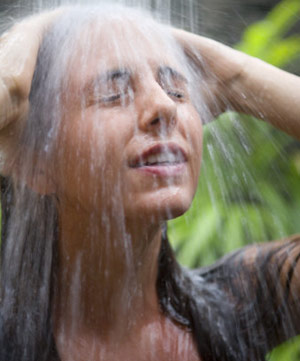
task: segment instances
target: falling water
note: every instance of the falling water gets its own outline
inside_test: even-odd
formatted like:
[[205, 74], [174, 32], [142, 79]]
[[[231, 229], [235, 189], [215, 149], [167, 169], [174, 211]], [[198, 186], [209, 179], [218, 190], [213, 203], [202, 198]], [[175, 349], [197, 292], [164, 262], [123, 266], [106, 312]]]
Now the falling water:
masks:
[[[17, 148], [10, 155], [14, 163], [13, 184], [7, 176], [6, 194], [2, 208], [7, 222], [2, 232], [5, 239], [2, 254], [2, 292], [0, 361], [57, 360], [59, 355], [63, 361], [78, 357], [72, 350], [74, 345], [70, 340], [76, 339], [76, 349], [86, 353], [80, 359], [91, 361], [106, 359], [130, 359], [128, 351], [120, 352], [128, 333], [144, 318], [143, 309], [148, 293], [143, 289], [139, 271], [146, 265], [151, 276], [154, 268], [144, 253], [156, 254], [154, 246], [141, 244], [135, 234], [144, 235], [150, 226], [140, 221], [144, 217], [149, 224], [157, 222], [157, 218], [172, 219], [182, 215], [189, 207], [193, 183], [197, 184], [198, 164], [196, 160], [182, 186], [178, 176], [170, 176], [162, 188], [159, 179], [149, 181], [138, 174], [128, 176], [126, 172], [157, 162], [182, 164], [188, 158], [201, 158], [201, 123], [208, 123], [212, 117], [206, 106], [203, 94], [204, 77], [173, 37], [170, 24], [197, 33], [201, 32], [201, 15], [199, 3], [195, 1], [121, 0], [114, 5], [95, 0], [86, 5], [86, 1], [38, 0], [25, 4], [20, 3], [5, 13], [17, 18], [61, 5], [75, 5], [58, 18], [46, 33], [40, 48], [30, 95], [30, 111]], [[145, 360], [173, 357], [179, 360], [195, 360], [197, 352], [188, 332], [173, 333], [172, 323], [200, 333], [204, 343], [211, 343], [214, 350], [211, 360], [263, 360], [263, 354], [269, 347], [261, 336], [265, 331], [259, 323], [263, 313], [257, 308], [251, 291], [243, 290], [253, 300], [246, 311], [234, 320], [234, 310], [228, 299], [224, 299], [223, 279], [215, 284], [206, 268], [196, 273], [184, 269], [179, 272], [175, 266], [171, 280], [159, 280], [161, 306], [170, 321], [163, 325], [168, 331], [161, 350], [157, 348], [163, 331], [150, 322], [143, 328], [138, 340], [145, 348]], [[270, 224], [276, 229], [279, 237], [286, 235], [286, 221], [272, 210], [268, 215], [268, 228], [260, 214], [265, 194], [249, 161], [257, 145], [235, 113], [228, 113], [215, 122], [205, 126], [202, 172], [202, 179], [189, 213], [185, 217], [188, 228], [195, 230], [189, 247], [206, 248], [201, 243], [209, 229], [214, 229], [212, 242], [221, 242], [220, 233], [227, 229], [229, 235], [237, 229], [234, 222], [224, 224], [224, 214], [232, 209], [229, 205], [242, 203], [246, 194], [250, 201], [235, 213], [243, 225], [243, 231], [251, 242], [267, 240]], [[168, 98], [174, 99], [178, 107], [185, 107], [180, 102], [181, 97], [189, 97], [190, 105], [181, 113], [180, 133], [170, 138], [174, 114]], [[184, 247], [177, 234], [182, 226], [182, 219], [170, 224], [169, 231], [176, 247]], [[163, 159], [154, 158], [159, 152], [144, 156], [141, 152], [159, 142]], [[239, 271], [235, 286], [240, 288], [244, 270], [239, 263], [236, 270], [229, 267], [227, 277]], [[100, 344], [94, 334], [84, 337], [90, 327], [96, 327], [101, 339], [114, 341]], [[97, 305], [92, 302], [88, 313], [85, 307], [87, 300], [91, 301], [96, 293], [102, 303]], [[236, 244], [225, 238], [224, 252], [235, 248]], [[260, 295], [263, 302], [273, 295], [268, 291]], [[165, 102], [158, 113], [153, 112], [162, 98]], [[153, 67], [160, 86], [159, 90], [153, 82]], [[286, 335], [292, 334], [292, 321], [284, 330]], [[166, 118], [154, 132], [147, 129]], [[207, 359], [209, 346], [205, 345], [200, 350]], [[189, 312], [192, 308], [198, 318], [191, 321]], [[51, 318], [51, 312], [65, 320], [60, 322]], [[259, 231], [248, 225], [254, 218]], [[240, 337], [246, 324], [250, 334]], [[199, 214], [206, 220], [199, 229]], [[112, 326], [102, 329], [98, 315], [105, 324]], [[181, 147], [168, 146], [170, 139]], [[251, 347], [251, 343], [260, 345], [259, 351]], [[157, 58], [160, 62], [159, 72], [155, 67]], [[197, 54], [199, 63], [203, 66], [201, 54]], [[279, 177], [280, 170], [274, 169], [274, 176]], [[234, 133], [228, 133], [230, 123]], [[204, 200], [209, 207], [202, 209]], [[85, 314], [91, 315], [89, 320], [84, 319]], [[197, 321], [204, 329], [199, 331]], [[57, 333], [54, 341], [52, 329]], [[194, 266], [199, 261], [195, 255]], [[166, 264], [172, 263], [167, 256]], [[74, 227], [79, 233], [74, 236]], [[90, 348], [86, 354], [88, 340]], [[260, 287], [266, 286], [262, 280]]]

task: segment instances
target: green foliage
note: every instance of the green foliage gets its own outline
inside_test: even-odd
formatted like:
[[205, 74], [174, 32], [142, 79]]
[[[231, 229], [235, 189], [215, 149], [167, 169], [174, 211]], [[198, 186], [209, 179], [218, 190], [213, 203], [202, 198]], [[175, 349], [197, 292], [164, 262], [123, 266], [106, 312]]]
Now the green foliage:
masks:
[[285, 36], [295, 23], [299, 20], [300, 8], [300, 0], [284, 0], [277, 5], [267, 16], [264, 20], [260, 21], [249, 26], [245, 31], [242, 40], [237, 46], [238, 49], [248, 54], [262, 59], [276, 66], [283, 67], [287, 65], [292, 60], [300, 55], [300, 36], [292, 36], [285, 38]]
[[270, 356], [269, 361], [296, 361], [300, 360], [300, 341], [299, 337], [295, 337], [297, 338], [292, 339], [273, 350]]
[[[227, 113], [219, 117], [216, 121], [205, 126], [202, 172], [196, 196], [190, 210], [183, 216], [168, 223], [169, 236], [181, 263], [191, 268], [209, 264], [226, 253], [249, 243], [281, 238], [300, 231], [299, 217], [300, 213], [300, 146], [298, 142], [263, 122], [247, 116], [234, 113]], [[300, 0], [283, 0], [269, 13], [265, 19], [250, 26], [246, 29], [237, 49], [280, 67], [284, 67], [300, 56], [300, 35], [286, 36], [290, 30], [299, 19], [300, 11]], [[269, 361], [300, 361], [300, 336], [272, 351], [268, 357]]]

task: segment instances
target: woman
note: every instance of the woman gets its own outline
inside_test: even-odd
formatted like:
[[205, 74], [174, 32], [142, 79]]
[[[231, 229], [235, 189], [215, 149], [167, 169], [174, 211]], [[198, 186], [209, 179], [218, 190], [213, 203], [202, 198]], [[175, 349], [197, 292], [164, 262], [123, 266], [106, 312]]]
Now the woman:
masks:
[[[2, 207], [1, 360], [163, 360], [263, 360], [266, 353], [278, 343], [300, 332], [299, 285], [297, 276], [298, 238], [243, 249], [227, 257], [211, 268], [191, 272], [183, 269], [176, 263], [166, 237], [164, 226], [166, 220], [180, 215], [188, 209], [196, 189], [200, 167], [202, 135], [201, 123], [222, 111], [230, 102], [235, 110], [243, 110], [254, 115], [261, 114], [276, 126], [299, 137], [298, 78], [212, 41], [178, 30], [167, 29], [135, 11], [112, 7], [103, 9], [67, 9], [33, 17], [18, 24], [1, 38], [0, 138], [2, 153]], [[259, 92], [262, 105], [260, 110], [250, 96]]]

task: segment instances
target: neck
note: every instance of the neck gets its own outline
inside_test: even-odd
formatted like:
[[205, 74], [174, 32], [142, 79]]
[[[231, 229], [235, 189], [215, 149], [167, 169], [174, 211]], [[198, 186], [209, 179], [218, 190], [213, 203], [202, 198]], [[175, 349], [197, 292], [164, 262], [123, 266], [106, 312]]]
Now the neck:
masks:
[[157, 263], [161, 240], [161, 228], [159, 224], [149, 226], [141, 222], [133, 224], [128, 219], [121, 222], [116, 215], [105, 221], [96, 215], [85, 214], [81, 211], [66, 206], [60, 208], [60, 237], [58, 255], [57, 285], [54, 301], [54, 330], [58, 335], [68, 337], [73, 335], [88, 334], [97, 335], [105, 339], [117, 338], [121, 339], [133, 329], [159, 313], [159, 308], [156, 290], [157, 268]]

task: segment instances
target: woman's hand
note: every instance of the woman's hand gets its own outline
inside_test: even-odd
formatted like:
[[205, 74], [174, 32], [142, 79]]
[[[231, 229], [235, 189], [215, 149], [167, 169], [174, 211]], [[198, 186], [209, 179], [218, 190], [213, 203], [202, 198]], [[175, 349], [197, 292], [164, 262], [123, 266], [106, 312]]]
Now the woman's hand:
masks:
[[13, 145], [16, 135], [20, 130], [22, 126], [22, 121], [26, 116], [29, 106], [29, 95], [39, 47], [44, 33], [49, 26], [61, 13], [62, 9], [56, 10], [30, 17], [18, 23], [12, 28], [0, 37], [0, 172], [3, 172], [4, 160], [6, 154]]
[[228, 104], [236, 101], [235, 93], [241, 80], [247, 59], [247, 55], [231, 48], [211, 39], [184, 31], [185, 30], [174, 29], [172, 33], [182, 46], [186, 54], [197, 68], [201, 71], [203, 84], [203, 90], [206, 96], [207, 101], [213, 116], [217, 116], [227, 108]]
[[300, 139], [300, 78], [268, 64], [258, 59], [245, 54], [212, 40], [181, 30], [174, 29], [174, 35], [183, 47], [187, 55], [202, 72], [204, 81], [204, 92], [213, 116], [219, 115], [222, 111], [229, 109], [249, 114], [265, 120], [280, 129], [299, 139]]

